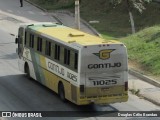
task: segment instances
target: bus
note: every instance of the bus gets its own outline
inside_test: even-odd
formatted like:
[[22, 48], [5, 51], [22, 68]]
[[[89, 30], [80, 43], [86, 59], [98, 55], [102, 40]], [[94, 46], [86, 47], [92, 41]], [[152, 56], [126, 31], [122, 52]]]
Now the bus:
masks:
[[128, 62], [126, 46], [122, 43], [117, 41], [111, 40], [106, 40], [100, 37], [96, 36], [56, 23], [44, 22], [38, 23], [25, 23], [19, 26], [18, 35], [15, 40], [18, 45], [17, 52], [19, 57], [18, 59], [18, 63], [20, 71], [24, 72], [28, 78], [31, 78], [39, 82], [59, 95], [60, 99], [63, 101], [67, 100], [72, 102], [78, 105], [97, 104], [107, 104], [121, 102], [126, 102], [128, 99]]

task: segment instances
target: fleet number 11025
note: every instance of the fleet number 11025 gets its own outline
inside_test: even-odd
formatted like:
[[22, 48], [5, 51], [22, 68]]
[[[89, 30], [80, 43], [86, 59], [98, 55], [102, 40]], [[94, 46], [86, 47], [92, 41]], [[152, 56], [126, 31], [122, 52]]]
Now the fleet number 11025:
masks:
[[113, 80], [105, 80], [93, 81], [93, 85], [95, 86], [102, 85], [113, 85], [117, 84], [117, 80], [115, 79], [111, 79]]

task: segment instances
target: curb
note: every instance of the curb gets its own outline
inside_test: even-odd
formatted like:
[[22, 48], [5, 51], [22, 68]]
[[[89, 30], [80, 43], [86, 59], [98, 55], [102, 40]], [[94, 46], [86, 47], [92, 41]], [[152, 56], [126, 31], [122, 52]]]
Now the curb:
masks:
[[158, 101], [152, 99], [145, 96], [142, 95], [144, 94], [140, 94], [136, 96], [141, 97], [146, 100], [153, 103], [154, 104], [160, 106], [160, 102], [156, 102]]
[[[129, 72], [128, 70], [129, 74], [130, 74], [137, 77], [138, 78], [139, 78], [144, 81], [149, 83], [150, 84], [151, 84], [157, 87], [160, 87], [160, 83], [151, 78], [148, 77], [148, 76], [141, 74], [134, 70], [130, 69], [129, 68]], [[160, 102], [158, 102], [155, 100], [149, 97], [147, 97], [144, 95], [140, 93], [136, 96], [141, 97], [146, 100], [156, 105], [160, 106]]]
[[[87, 22], [83, 19], [81, 17], [80, 20], [84, 25], [85, 23], [85, 27], [86, 26], [90, 29], [91, 29], [93, 33], [97, 36], [102, 37], [100, 33], [99, 35], [99, 32], [95, 29]], [[55, 13], [57, 12], [58, 13], [64, 13], [69, 15], [70, 16], [74, 17], [75, 15], [69, 11], [65, 10], [56, 10]], [[57, 17], [58, 17], [58, 16], [57, 15]]]
[[[40, 9], [45, 12], [49, 13], [47, 10], [34, 3], [29, 0], [24, 0], [27, 2]], [[55, 15], [51, 14], [53, 15], [50, 15], [58, 21], [58, 23], [63, 24], [59, 18]]]
[[47, 12], [47, 10], [34, 3], [29, 0], [24, 0], [27, 2], [40, 9], [43, 11]]
[[134, 70], [130, 69], [129, 70], [128, 72], [132, 75], [137, 77], [144, 81], [149, 83], [157, 87], [160, 87], [160, 82], [157, 81], [153, 79], [148, 77], [148, 76], [141, 74]]
[[59, 21], [57, 22], [63, 25], [63, 22], [59, 19], [57, 15], [55, 15], [51, 14], [51, 16], [55, 19], [57, 20], [55, 21]]

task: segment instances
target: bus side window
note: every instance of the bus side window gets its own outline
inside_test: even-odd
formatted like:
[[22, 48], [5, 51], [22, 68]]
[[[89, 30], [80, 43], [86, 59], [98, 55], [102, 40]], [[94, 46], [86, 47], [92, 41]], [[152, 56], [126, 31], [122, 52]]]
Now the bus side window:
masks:
[[26, 47], [29, 47], [30, 37], [30, 33], [26, 31], [25, 34], [25, 41], [24, 42], [26, 43], [24, 43]]
[[55, 45], [55, 52], [54, 57], [56, 60], [60, 60], [60, 46], [56, 44]]
[[42, 52], [42, 38], [38, 37], [37, 42], [37, 51]]
[[60, 46], [61, 51], [60, 56], [60, 63], [63, 64], [64, 62], [64, 58], [65, 60], [64, 55], [64, 48], [65, 50], [64, 46]]
[[65, 48], [64, 51], [64, 64], [69, 65], [70, 65], [70, 50], [69, 50]]
[[51, 44], [51, 54], [52, 60], [54, 60], [55, 52], [55, 45], [53, 41]]
[[25, 38], [24, 43], [26, 47], [27, 41], [27, 31], [25, 31]]
[[74, 60], [74, 69], [76, 69], [77, 71], [78, 67], [78, 53], [75, 53]]
[[49, 56], [51, 56], [51, 42], [50, 42], [46, 40], [45, 49], [45, 54]]
[[20, 27], [22, 28], [19, 28], [18, 36], [19, 40], [19, 44], [22, 44], [23, 42], [23, 35], [24, 33], [23, 32], [24, 28]]
[[32, 34], [30, 34], [29, 47], [34, 48], [34, 35]]

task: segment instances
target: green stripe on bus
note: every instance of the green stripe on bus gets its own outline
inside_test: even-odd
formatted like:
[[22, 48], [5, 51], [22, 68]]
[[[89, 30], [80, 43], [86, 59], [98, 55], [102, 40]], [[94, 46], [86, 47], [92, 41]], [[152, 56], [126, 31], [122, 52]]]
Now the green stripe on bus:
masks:
[[43, 76], [43, 72], [41, 72], [41, 67], [39, 66], [40, 62], [39, 58], [39, 54], [35, 53], [32, 49], [31, 51], [31, 56], [33, 63], [33, 65], [36, 77], [37, 81], [38, 81], [43, 84], [45, 84], [43, 77], [44, 78]]
[[38, 69], [39, 70], [37, 70], [39, 75], [38, 76], [40, 77], [39, 81], [43, 84], [45, 85], [45, 78], [43, 72], [42, 68], [43, 69], [41, 66], [40, 57], [41, 56], [37, 53], [35, 53], [36, 63], [38, 64], [36, 64]]

